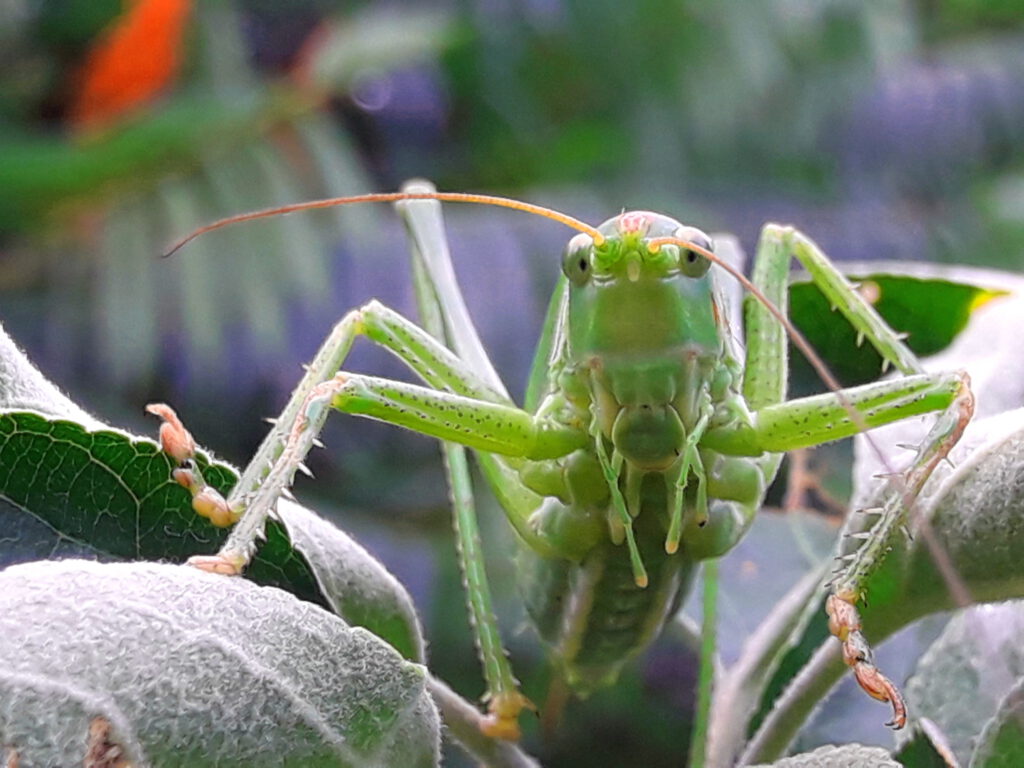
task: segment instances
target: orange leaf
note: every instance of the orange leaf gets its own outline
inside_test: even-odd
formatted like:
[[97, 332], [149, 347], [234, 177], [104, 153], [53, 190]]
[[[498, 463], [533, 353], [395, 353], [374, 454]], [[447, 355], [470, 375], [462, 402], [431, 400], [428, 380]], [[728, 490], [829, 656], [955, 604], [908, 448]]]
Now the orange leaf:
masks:
[[145, 105], [175, 80], [181, 64], [183, 35], [191, 8], [191, 0], [133, 0], [131, 7], [119, 16], [101, 35], [97, 42], [90, 50], [79, 76], [79, 84], [69, 111], [69, 121], [77, 133], [94, 133], [107, 127], [124, 115]]

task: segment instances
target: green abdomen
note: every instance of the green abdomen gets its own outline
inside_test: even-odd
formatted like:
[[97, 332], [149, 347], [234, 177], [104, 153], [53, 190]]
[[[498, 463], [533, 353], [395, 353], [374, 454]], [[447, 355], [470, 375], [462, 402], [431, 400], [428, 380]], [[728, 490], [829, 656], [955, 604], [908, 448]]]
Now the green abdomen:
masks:
[[580, 565], [561, 559], [541, 557], [525, 549], [519, 554], [519, 584], [525, 603], [542, 639], [549, 645], [569, 685], [580, 695], [614, 682], [624, 664], [648, 645], [657, 635], [669, 615], [675, 611], [690, 582], [695, 565], [681, 554], [667, 555], [664, 550], [664, 534], [643, 535], [638, 530], [638, 542], [650, 579], [647, 588], [640, 588], [635, 583], [626, 548], [605, 541], [593, 549]]

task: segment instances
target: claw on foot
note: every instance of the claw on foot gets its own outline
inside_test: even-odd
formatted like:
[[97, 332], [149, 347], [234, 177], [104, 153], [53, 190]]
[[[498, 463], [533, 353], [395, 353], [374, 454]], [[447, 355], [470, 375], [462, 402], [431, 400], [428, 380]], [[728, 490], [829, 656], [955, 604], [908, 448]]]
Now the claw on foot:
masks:
[[193, 463], [189, 462], [192, 466], [178, 468], [172, 471], [172, 477], [180, 485], [188, 490], [192, 496], [192, 508], [200, 516], [208, 519], [215, 526], [224, 528], [229, 527], [238, 521], [241, 515], [239, 511], [231, 507], [219, 492], [211, 486], [207, 485]]
[[826, 600], [826, 612], [829, 618], [828, 628], [831, 634], [838, 638], [841, 642], [846, 643], [851, 631], [861, 631], [861, 626], [859, 614], [851, 601], [842, 598], [832, 593]]
[[512, 691], [507, 693], [497, 694], [489, 700], [488, 714], [481, 718], [479, 728], [484, 735], [496, 740], [517, 741], [521, 738], [521, 730], [518, 721], [519, 714], [525, 709], [536, 712], [537, 708], [530, 700], [518, 691]]
[[219, 575], [234, 576], [240, 575], [245, 563], [245, 558], [240, 555], [229, 555], [220, 554], [211, 556], [205, 555], [199, 555], [191, 557], [186, 561], [186, 565], [201, 570]]
[[896, 686], [870, 662], [861, 662], [853, 665], [855, 678], [862, 689], [877, 700], [891, 703], [893, 710], [893, 718], [885, 724], [895, 730], [901, 730], [906, 724], [907, 716], [906, 707], [902, 695]]
[[162, 403], [150, 403], [145, 408], [146, 412], [157, 416], [163, 420], [159, 432], [159, 439], [162, 450], [169, 455], [179, 464], [184, 464], [189, 460], [194, 458], [196, 445], [193, 438], [184, 426], [175, 412], [170, 406]]
[[217, 527], [228, 527], [239, 520], [240, 514], [230, 508], [221, 494], [213, 488], [207, 485], [194, 459], [196, 447], [193, 437], [184, 426], [173, 409], [168, 405], [161, 403], [151, 403], [146, 406], [146, 411], [159, 417], [163, 420], [159, 433], [160, 448], [180, 465], [172, 471], [172, 476], [175, 481], [190, 492], [192, 496], [192, 507], [197, 514], [208, 519]]
[[854, 603], [855, 596], [832, 594], [826, 600], [826, 611], [829, 617], [829, 631], [841, 641], [843, 661], [853, 669], [855, 678], [862, 689], [876, 700], [891, 703], [893, 710], [893, 719], [885, 724], [898, 730], [906, 726], [907, 714], [904, 700], [898, 688], [873, 664], [870, 646], [861, 631], [861, 620]]
[[238, 521], [241, 515], [230, 507], [222, 495], [216, 490], [210, 486], [204, 486], [192, 499], [193, 510], [199, 515], [208, 519], [216, 527], [225, 528], [229, 527]]

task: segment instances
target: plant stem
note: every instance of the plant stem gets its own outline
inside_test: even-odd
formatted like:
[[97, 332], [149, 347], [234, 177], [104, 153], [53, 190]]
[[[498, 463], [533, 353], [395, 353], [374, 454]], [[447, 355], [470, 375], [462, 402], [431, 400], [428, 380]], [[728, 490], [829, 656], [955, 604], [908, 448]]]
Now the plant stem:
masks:
[[840, 644], [830, 637], [817, 649], [809, 661], [779, 698], [747, 746], [739, 761], [741, 765], [756, 763], [772, 762], [780, 757], [791, 742], [813, 709], [847, 669], [840, 656]]
[[703, 577], [703, 608], [699, 680], [695, 716], [690, 746], [689, 763], [690, 768], [703, 768], [705, 764], [707, 738], [715, 671], [718, 575], [718, 559], [705, 561]]

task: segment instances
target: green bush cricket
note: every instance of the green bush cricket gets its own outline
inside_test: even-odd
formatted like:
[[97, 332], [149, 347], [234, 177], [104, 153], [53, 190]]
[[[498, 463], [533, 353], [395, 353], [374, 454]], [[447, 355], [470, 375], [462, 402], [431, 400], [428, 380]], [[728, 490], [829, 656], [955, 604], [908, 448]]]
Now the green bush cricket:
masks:
[[[516, 740], [519, 713], [532, 705], [520, 692], [495, 626], [462, 446], [470, 447], [520, 541], [518, 576], [525, 605], [565, 684], [580, 694], [613, 683], [624, 663], [648, 646], [685, 595], [700, 562], [727, 553], [749, 528], [785, 451], [822, 444], [912, 416], [937, 411], [938, 419], [907, 470], [892, 473], [890, 499], [852, 553], [842, 558], [827, 604], [830, 631], [842, 641], [843, 657], [866, 692], [893, 705], [892, 726], [902, 728], [907, 716], [899, 690], [873, 665], [856, 609], [866, 581], [901, 531], [925, 481], [959, 438], [974, 408], [966, 373], [924, 374], [912, 352], [810, 240], [791, 228], [768, 224], [762, 232], [751, 279], [716, 257], [707, 234], [657, 213], [623, 212], [596, 228], [558, 212], [506, 198], [436, 191], [420, 182], [404, 191], [316, 201], [234, 216], [198, 229], [173, 247], [171, 254], [196, 236], [229, 224], [295, 211], [368, 202], [397, 202], [413, 240], [413, 271], [424, 329], [375, 301], [347, 314], [335, 327], [228, 499], [215, 501], [187, 467], [175, 475], [195, 496], [198, 512], [224, 523], [241, 518], [218, 556], [192, 559], [200, 567], [237, 574], [245, 567], [267, 514], [288, 490], [331, 408], [406, 427], [444, 441], [470, 610], [487, 686], [486, 734]], [[497, 205], [545, 216], [577, 230], [562, 255], [562, 273], [549, 306], [523, 409], [513, 403], [490, 363], [465, 310], [443, 239], [422, 234], [441, 231], [440, 201]], [[827, 298], [902, 376], [843, 390], [785, 316], [791, 258], [796, 258]], [[360, 335], [396, 354], [425, 384], [416, 385], [343, 371], [346, 354]], [[737, 350], [712, 270], [717, 263], [749, 289], [744, 302], [745, 353]], [[791, 338], [833, 391], [787, 401], [787, 346]], [[180, 455], [170, 427], [163, 443]]]

